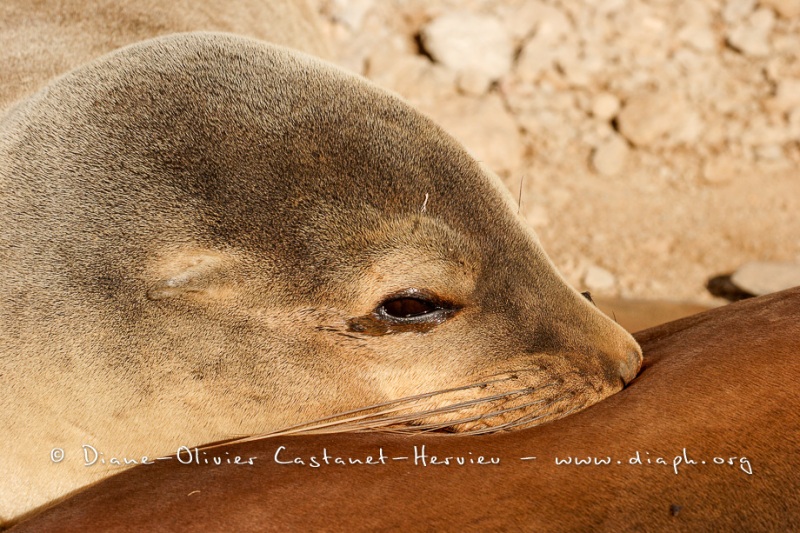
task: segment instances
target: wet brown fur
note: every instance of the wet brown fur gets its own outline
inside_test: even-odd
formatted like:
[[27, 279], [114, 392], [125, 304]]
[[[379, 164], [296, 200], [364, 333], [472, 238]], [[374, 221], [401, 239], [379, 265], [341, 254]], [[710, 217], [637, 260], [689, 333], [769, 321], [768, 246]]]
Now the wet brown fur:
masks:
[[[90, 444], [110, 455], [153, 456], [174, 452], [174, 447], [269, 431], [388, 400], [482, 382], [499, 373], [515, 373], [517, 378], [485, 387], [499, 401], [458, 411], [437, 412], [419, 422], [462, 431], [497, 426], [527, 416], [532, 424], [558, 418], [616, 393], [638, 370], [641, 355], [636, 341], [563, 282], [531, 232], [519, 221], [509, 194], [446, 133], [391, 94], [323, 62], [278, 46], [225, 33], [174, 34], [128, 46], [76, 68], [11, 106], [0, 120], [0, 405], [8, 431], [0, 444], [0, 520], [7, 520], [114, 472], [109, 468], [85, 468], [78, 459], [81, 444]], [[453, 307], [439, 322], [400, 328], [376, 321], [374, 311], [388, 296], [415, 288]], [[475, 397], [464, 390], [420, 400], [413, 409], [435, 409]], [[516, 408], [490, 420], [474, 417], [501, 405]], [[56, 465], [49, 460], [52, 448], [64, 447], [68, 458]], [[44, 83], [37, 71], [34, 81], [9, 94], [25, 94]], [[128, 37], [98, 45], [100, 51], [130, 41]], [[530, 393], [507, 398], [505, 392], [529, 388]], [[83, 60], [80, 54], [62, 63], [68, 68]]]

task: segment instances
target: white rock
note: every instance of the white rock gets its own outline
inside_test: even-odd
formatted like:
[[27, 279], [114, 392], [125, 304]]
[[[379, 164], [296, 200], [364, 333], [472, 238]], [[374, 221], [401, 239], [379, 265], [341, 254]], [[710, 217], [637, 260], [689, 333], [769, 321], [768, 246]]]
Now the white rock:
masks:
[[800, 50], [800, 35], [792, 34], [782, 34], [777, 32], [773, 34], [772, 44], [773, 48], [776, 53], [791, 57], [795, 55], [797, 50]]
[[331, 14], [333, 19], [348, 27], [352, 31], [358, 31], [361, 27], [364, 19], [375, 3], [375, 0], [333, 0], [331, 3]]
[[800, 79], [785, 79], [778, 82], [775, 98], [773, 99], [772, 104], [776, 109], [782, 112], [789, 112], [796, 108], [800, 108]]
[[673, 58], [669, 66], [673, 69], [677, 69], [686, 74], [679, 74], [684, 80], [682, 84], [687, 93], [694, 96], [699, 95], [701, 99], [708, 94], [707, 86], [719, 81], [709, 72], [708, 65], [714, 61], [713, 56], [697, 54], [697, 51], [689, 48], [680, 48], [673, 53]]
[[539, 136], [547, 139], [550, 146], [557, 146], [563, 149], [568, 146], [578, 138], [578, 127], [563, 114], [554, 111], [550, 109], [544, 109], [528, 112], [519, 113], [515, 116], [521, 127], [527, 132], [535, 136]]
[[455, 92], [455, 73], [439, 65], [432, 63], [423, 57], [416, 55], [409, 55], [397, 53], [383, 55], [377, 52], [370, 57], [370, 78], [378, 84], [395, 91], [416, 105], [433, 107], [435, 102], [450, 98]]
[[780, 291], [800, 285], [800, 264], [775, 262], [756, 262], [745, 263], [732, 275], [731, 280], [737, 287], [751, 294], [762, 295]]
[[621, 105], [619, 100], [614, 94], [603, 92], [596, 95], [593, 100], [591, 110], [593, 116], [599, 120], [604, 121], [608, 121], [614, 118], [619, 111]]
[[606, 290], [613, 288], [616, 283], [616, 278], [611, 272], [595, 265], [588, 266], [588, 268], [583, 281], [587, 288], [591, 290], [595, 290], [599, 291]]
[[594, 66], [578, 55], [577, 50], [566, 47], [561, 47], [556, 56], [556, 61], [565, 78], [572, 87], [585, 87], [591, 83], [593, 74], [597, 70], [595, 64]]
[[760, 8], [745, 22], [733, 27], [727, 35], [728, 41], [734, 48], [749, 56], [756, 57], [763, 57], [769, 55], [770, 51], [770, 34], [774, 26], [775, 20], [774, 12], [765, 8]]
[[[382, 28], [377, 31], [363, 31], [355, 33], [348, 32], [348, 37], [338, 46], [337, 63], [347, 69], [365, 75], [367, 64], [371, 62], [377, 51], [379, 55], [395, 57], [400, 54], [408, 55], [407, 51], [403, 49], [405, 43], [390, 35], [388, 31]], [[336, 26], [336, 28], [343, 28], [343, 26]]]
[[549, 96], [547, 100], [549, 107], [554, 110], [565, 112], [574, 111], [577, 107], [575, 93], [563, 91], [565, 92], [558, 92]]
[[517, 171], [521, 165], [523, 150], [522, 138], [514, 118], [508, 113], [498, 94], [490, 93], [481, 98], [474, 98], [458, 95], [422, 106], [422, 110], [428, 113], [451, 134], [461, 141], [474, 157], [498, 174], [507, 175]]
[[730, 24], [741, 20], [749, 15], [754, 10], [758, 0], [728, 0], [725, 4], [722, 14], [724, 21]]
[[615, 135], [600, 145], [593, 153], [591, 162], [594, 168], [601, 174], [607, 176], [612, 176], [620, 174], [624, 170], [630, 150], [627, 142], [619, 136]]
[[768, 34], [775, 27], [775, 13], [771, 10], [764, 8], [760, 8], [755, 12], [753, 13], [749, 20], [751, 25], [757, 30]]
[[538, 79], [541, 73], [552, 68], [555, 62], [555, 49], [551, 44], [540, 41], [536, 39], [531, 39], [524, 46], [519, 56], [515, 69], [517, 76], [524, 80], [534, 80]]
[[424, 27], [421, 33], [422, 45], [434, 60], [457, 72], [472, 69], [479, 70], [493, 81], [503, 76], [511, 70], [514, 52], [513, 42], [508, 32], [501, 22], [495, 17], [464, 13], [454, 13], [440, 16]]
[[582, 142], [594, 148], [598, 147], [605, 141], [618, 133], [612, 128], [611, 123], [605, 122], [588, 121], [582, 120], [580, 126], [580, 136]]
[[599, 13], [608, 14], [614, 13], [618, 11], [627, 6], [629, 0], [601, 0], [595, 4], [595, 8]]
[[778, 144], [765, 144], [767, 145], [758, 146], [756, 150], [756, 154], [759, 159], [769, 161], [777, 161], [784, 158], [784, 153], [782, 147]]
[[513, 38], [519, 41], [531, 37], [534, 33], [542, 40], [548, 39], [553, 43], [569, 31], [570, 27], [569, 19], [561, 11], [538, 0], [526, 0], [514, 8], [506, 9], [503, 18], [504, 23], [509, 30]]
[[535, 38], [541, 42], [557, 43], [565, 36], [572, 32], [572, 26], [567, 16], [557, 8], [542, 4], [538, 11], [535, 26]]
[[558, 61], [558, 65], [563, 73], [565, 78], [569, 83], [571, 87], [586, 87], [592, 83], [592, 72], [584, 66], [580, 61], [570, 58], [568, 59], [562, 59]]
[[674, 128], [674, 129], [668, 136], [666, 145], [671, 146], [691, 144], [700, 140], [705, 128], [704, 122], [698, 113], [692, 109], [685, 109], [678, 109], [682, 116], [682, 122]]
[[715, 13], [720, 10], [710, 2], [679, 2], [675, 7], [674, 16], [683, 23], [711, 26]]
[[469, 68], [460, 72], [457, 76], [457, 86], [462, 93], [472, 96], [481, 96], [486, 93], [491, 85], [492, 81], [485, 73], [474, 68]]
[[800, 16], [800, 0], [760, 0], [760, 5], [771, 8], [780, 16], [788, 19]]
[[788, 117], [789, 131], [789, 137], [793, 140], [800, 141], [800, 106], [789, 113]]
[[581, 280], [585, 272], [585, 265], [583, 261], [578, 261], [573, 257], [566, 256], [563, 260], [559, 261], [558, 269], [571, 286], [578, 288], [582, 287], [582, 283]]
[[525, 208], [525, 219], [530, 226], [537, 229], [548, 226], [550, 222], [550, 220], [547, 208], [541, 205], [536, 204], [532, 206]]
[[681, 29], [677, 36], [679, 39], [699, 51], [704, 52], [709, 52], [715, 49], [717, 45], [717, 40], [715, 35], [711, 28], [705, 25], [690, 24]]
[[676, 90], [662, 90], [657, 92], [637, 94], [626, 102], [617, 117], [617, 122], [621, 133], [636, 146], [655, 146], [660, 145], [671, 146], [695, 141], [702, 131], [702, 122], [697, 112], [693, 110], [682, 94]]
[[742, 144], [749, 146], [763, 146], [773, 144], [782, 144], [789, 140], [787, 131], [784, 127], [768, 124], [763, 115], [756, 115], [749, 123], [743, 132], [738, 138]]

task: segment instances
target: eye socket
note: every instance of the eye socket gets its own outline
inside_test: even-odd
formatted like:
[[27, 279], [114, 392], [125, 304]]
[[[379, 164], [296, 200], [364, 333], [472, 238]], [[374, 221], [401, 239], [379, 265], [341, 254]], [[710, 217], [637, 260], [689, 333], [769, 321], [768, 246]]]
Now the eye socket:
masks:
[[432, 302], [424, 299], [413, 297], [401, 297], [388, 300], [379, 307], [379, 312], [393, 318], [406, 319], [419, 317], [436, 311], [440, 308]]

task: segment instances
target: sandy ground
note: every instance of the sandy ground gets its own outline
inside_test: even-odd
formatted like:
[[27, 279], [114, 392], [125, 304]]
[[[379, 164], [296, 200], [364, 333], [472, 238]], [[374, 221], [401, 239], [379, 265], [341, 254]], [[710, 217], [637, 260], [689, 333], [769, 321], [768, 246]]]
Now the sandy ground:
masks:
[[548, 253], [573, 285], [604, 299], [679, 301], [705, 305], [722, 303], [706, 291], [706, 280], [753, 260], [800, 262], [800, 0], [667, 1], [663, 0], [536, 1], [315, 0], [327, 24], [335, 62], [397, 92], [460, 139], [475, 156], [499, 174], [516, 197], [521, 189], [521, 212], [538, 233]]

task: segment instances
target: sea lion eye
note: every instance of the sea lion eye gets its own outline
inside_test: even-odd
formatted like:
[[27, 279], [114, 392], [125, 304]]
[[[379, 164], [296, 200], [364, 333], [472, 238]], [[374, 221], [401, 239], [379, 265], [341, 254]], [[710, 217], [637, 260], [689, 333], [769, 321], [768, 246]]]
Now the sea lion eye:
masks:
[[387, 315], [393, 318], [404, 319], [413, 318], [428, 314], [440, 309], [437, 305], [430, 301], [416, 297], [401, 297], [385, 301], [378, 309], [379, 313]]
[[373, 336], [397, 333], [411, 332], [424, 333], [441, 324], [460, 310], [461, 306], [430, 293], [416, 289], [409, 289], [389, 295], [368, 315], [355, 317], [348, 321], [348, 330], [359, 334]]
[[461, 306], [427, 291], [416, 289], [408, 289], [403, 291], [389, 295], [368, 315], [354, 318], [349, 321], [349, 329], [354, 332], [370, 335], [381, 335], [389, 333], [399, 333], [413, 331], [420, 333], [425, 332], [442, 323], [460, 310]]

